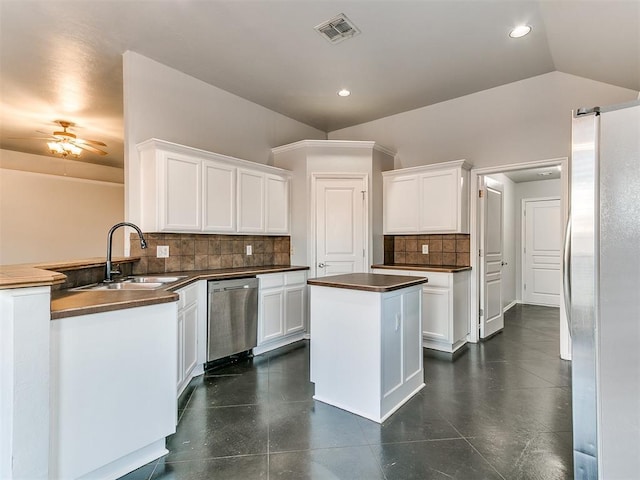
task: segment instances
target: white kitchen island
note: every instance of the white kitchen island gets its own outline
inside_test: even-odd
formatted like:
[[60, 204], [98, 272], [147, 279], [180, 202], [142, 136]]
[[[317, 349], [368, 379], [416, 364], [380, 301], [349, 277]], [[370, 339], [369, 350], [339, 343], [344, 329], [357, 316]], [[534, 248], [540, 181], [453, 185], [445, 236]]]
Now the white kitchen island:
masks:
[[309, 279], [310, 289], [311, 381], [315, 383], [315, 399], [380, 423], [390, 416], [424, 386], [422, 344], [421, 286], [428, 279], [417, 277], [361, 273]]

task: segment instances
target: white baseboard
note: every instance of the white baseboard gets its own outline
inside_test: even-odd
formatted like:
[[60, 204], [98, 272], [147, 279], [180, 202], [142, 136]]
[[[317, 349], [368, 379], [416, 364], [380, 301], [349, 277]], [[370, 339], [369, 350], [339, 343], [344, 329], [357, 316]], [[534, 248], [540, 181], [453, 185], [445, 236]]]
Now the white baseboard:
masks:
[[506, 312], [517, 304], [521, 303], [521, 302], [517, 300], [513, 300], [513, 301], [503, 308], [503, 313], [507, 313]]

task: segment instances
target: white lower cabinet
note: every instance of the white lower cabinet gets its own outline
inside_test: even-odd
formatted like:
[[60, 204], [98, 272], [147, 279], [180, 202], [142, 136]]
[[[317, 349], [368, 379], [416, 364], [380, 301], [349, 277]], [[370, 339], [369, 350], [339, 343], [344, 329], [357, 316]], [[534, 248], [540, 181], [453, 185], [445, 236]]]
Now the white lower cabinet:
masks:
[[422, 327], [423, 347], [453, 353], [466, 343], [469, 330], [469, 271], [455, 272], [435, 272], [411, 270], [372, 269], [372, 273], [376, 273], [427, 277], [430, 281], [422, 286]]
[[200, 315], [204, 315], [203, 309], [200, 305], [200, 282], [198, 282], [176, 291], [179, 296], [178, 307], [177, 336], [178, 340], [177, 351], [177, 394], [180, 395], [192, 378], [202, 372], [203, 366], [201, 361], [199, 361], [199, 350], [200, 343], [207, 341], [200, 333], [202, 320]]
[[259, 354], [299, 340], [304, 338], [307, 312], [306, 300], [307, 292], [306, 280], [307, 276], [306, 270], [280, 273], [257, 275], [260, 282], [258, 316], [258, 345], [253, 350], [254, 354]]

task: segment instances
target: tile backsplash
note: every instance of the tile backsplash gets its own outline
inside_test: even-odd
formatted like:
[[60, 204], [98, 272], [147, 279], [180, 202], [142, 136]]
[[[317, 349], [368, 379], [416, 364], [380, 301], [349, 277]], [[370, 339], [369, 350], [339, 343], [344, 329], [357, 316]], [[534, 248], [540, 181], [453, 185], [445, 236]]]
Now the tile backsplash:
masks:
[[[131, 233], [131, 255], [142, 259], [133, 265], [133, 274], [160, 273], [254, 266], [290, 265], [290, 236], [258, 236], [236, 235], [202, 234], [144, 233], [148, 245], [148, 249], [141, 249], [137, 234]], [[157, 246], [169, 246], [169, 258], [156, 258]], [[252, 255], [246, 255], [246, 246], [251, 246]]]
[[[430, 235], [406, 235], [390, 236], [384, 235], [384, 264], [403, 264], [445, 266], [470, 266], [470, 236], [466, 234], [434, 234]], [[428, 245], [429, 254], [422, 254], [422, 245]]]

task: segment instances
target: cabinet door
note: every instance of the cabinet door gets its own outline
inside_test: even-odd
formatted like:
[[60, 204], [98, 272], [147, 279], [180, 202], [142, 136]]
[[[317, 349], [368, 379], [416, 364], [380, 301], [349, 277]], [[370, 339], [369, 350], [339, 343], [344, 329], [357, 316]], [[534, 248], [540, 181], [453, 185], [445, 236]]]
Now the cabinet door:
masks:
[[179, 392], [184, 380], [184, 367], [183, 369], [184, 361], [184, 315], [182, 311], [178, 311], [177, 330], [177, 351], [176, 362], [177, 380], [176, 387]]
[[265, 229], [266, 233], [289, 233], [289, 178], [272, 175], [265, 176], [266, 186], [266, 198], [265, 205], [266, 225]]
[[197, 364], [197, 328], [198, 312], [197, 303], [193, 303], [185, 308], [182, 313], [183, 319], [183, 334], [182, 363], [183, 379], [187, 379]]
[[450, 299], [450, 289], [446, 288], [437, 288], [423, 287], [423, 302], [422, 306], [423, 334], [424, 336], [433, 340], [444, 342], [450, 342], [450, 328], [451, 322]]
[[285, 296], [284, 300], [285, 304], [285, 334], [289, 334], [298, 332], [304, 330], [305, 322], [305, 301], [306, 285], [300, 285], [298, 286], [290, 287], [285, 289]]
[[403, 335], [403, 381], [407, 382], [415, 376], [422, 373], [422, 334], [420, 308], [421, 298], [421, 290], [416, 290], [402, 295], [403, 309], [402, 327]]
[[419, 193], [419, 184], [417, 175], [384, 177], [383, 182], [383, 205], [384, 209], [383, 214], [384, 234], [398, 233], [414, 233], [418, 231]]
[[382, 370], [382, 398], [386, 397], [403, 384], [403, 353], [402, 344], [403, 340], [402, 329], [402, 298], [400, 294], [383, 299], [383, 306], [381, 332], [381, 343], [382, 350], [381, 354]]
[[260, 292], [259, 330], [258, 344], [260, 344], [284, 336], [284, 293], [282, 288]]
[[160, 231], [201, 231], [201, 161], [190, 157], [166, 153], [163, 157], [164, 164], [163, 179], [164, 187], [159, 185], [160, 215]]
[[253, 232], [260, 233], [264, 232], [265, 226], [265, 177], [262, 173], [246, 170], [238, 169], [238, 232], [249, 233]]
[[420, 175], [420, 206], [419, 231], [424, 232], [455, 232], [458, 228], [458, 217], [460, 213], [458, 184], [459, 176], [457, 169], [429, 172]]
[[229, 232], [235, 232], [236, 204], [236, 169], [235, 167], [208, 161], [204, 161], [202, 165], [203, 173], [203, 231]]

